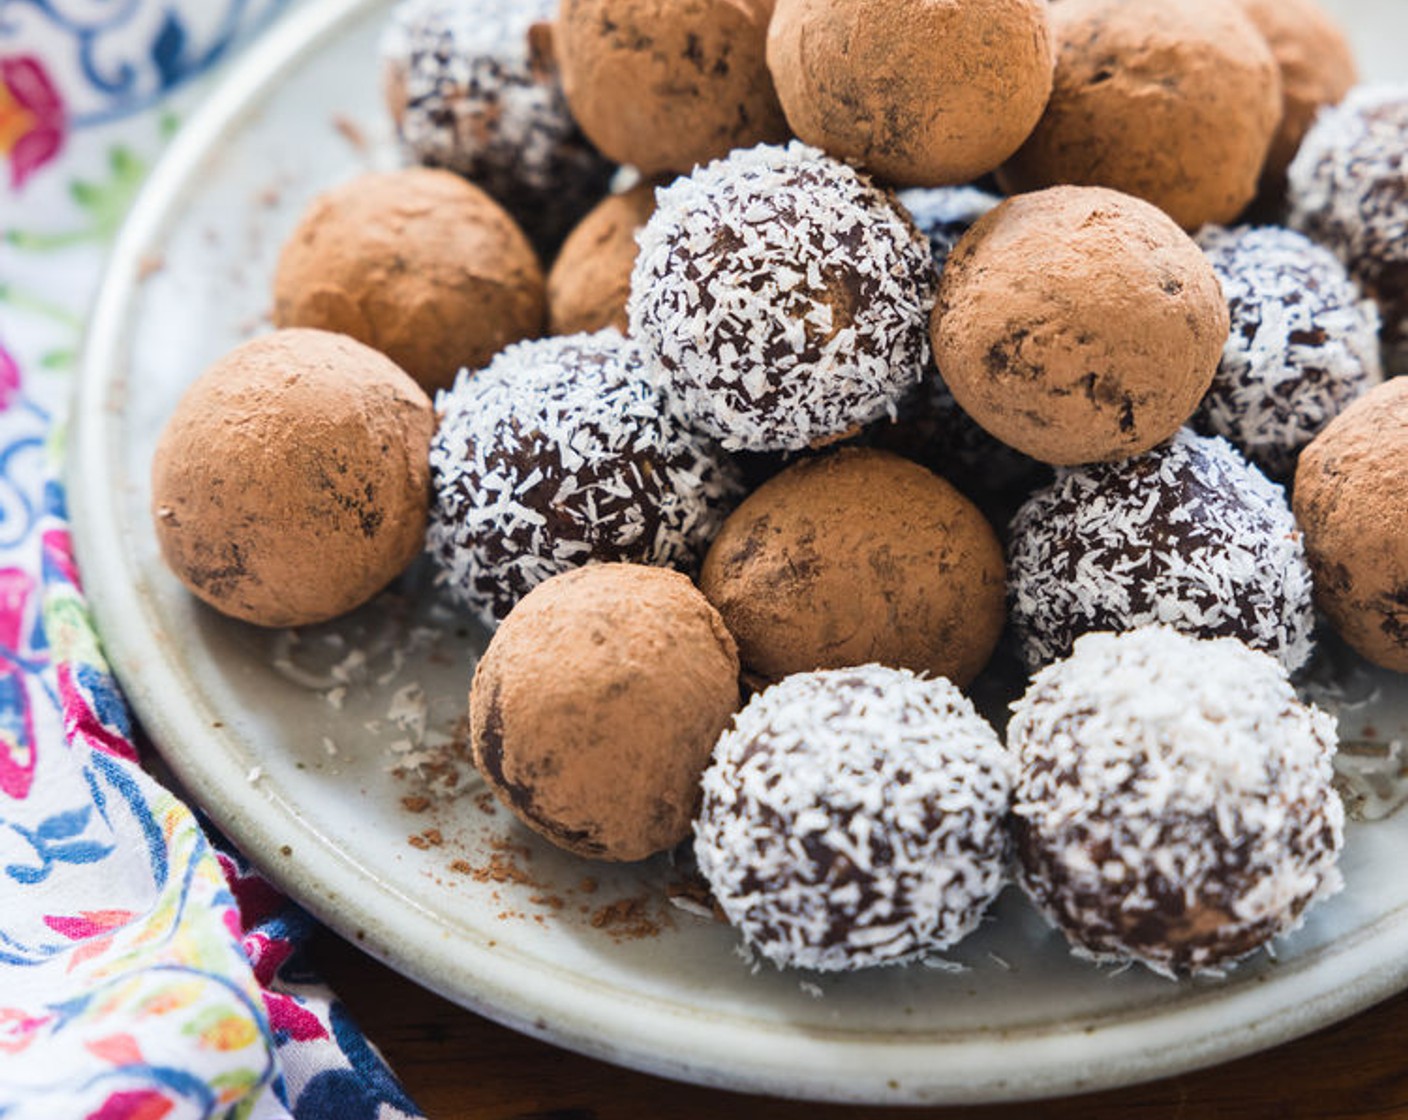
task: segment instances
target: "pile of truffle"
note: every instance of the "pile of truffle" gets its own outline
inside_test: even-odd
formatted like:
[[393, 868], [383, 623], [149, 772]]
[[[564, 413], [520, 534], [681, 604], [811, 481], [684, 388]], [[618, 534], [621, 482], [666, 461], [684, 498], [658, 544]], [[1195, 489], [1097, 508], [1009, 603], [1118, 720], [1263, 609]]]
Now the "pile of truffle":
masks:
[[[403, 0], [383, 41], [384, 87], [411, 169], [359, 178], [318, 198], [288, 239], [273, 282], [276, 331], [233, 352], [192, 387], [161, 437], [153, 477], [156, 532], [169, 565], [194, 593], [229, 615], [267, 627], [321, 622], [366, 601], [426, 551], [444, 593], [495, 632], [470, 688], [471, 749], [484, 779], [527, 825], [586, 858], [636, 860], [689, 842], [721, 912], [755, 951], [778, 964], [834, 971], [925, 958], [976, 929], [1010, 872], [1079, 953], [1180, 975], [1221, 969], [1298, 926], [1310, 904], [1338, 890], [1344, 812], [1331, 786], [1334, 720], [1297, 699], [1290, 677], [1312, 658], [1318, 611], [1367, 659], [1408, 672], [1408, 381], [1378, 382], [1408, 368], [1408, 89], [1359, 86], [1345, 39], [1311, 0], [775, 0], [717, 0], [665, 7], [632, 0]], [[1002, 741], [963, 691], [986, 681], [1005, 633], [1030, 679]]]

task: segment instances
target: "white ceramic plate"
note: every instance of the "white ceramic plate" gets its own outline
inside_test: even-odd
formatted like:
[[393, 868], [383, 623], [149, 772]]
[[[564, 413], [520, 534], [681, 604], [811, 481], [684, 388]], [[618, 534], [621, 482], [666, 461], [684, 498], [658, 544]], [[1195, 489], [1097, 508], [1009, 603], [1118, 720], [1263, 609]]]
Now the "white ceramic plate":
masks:
[[[1344, 866], [1350, 889], [1317, 911], [1302, 931], [1224, 980], [1171, 984], [1137, 969], [1114, 974], [1074, 961], [1014, 890], [1003, 895], [988, 926], [951, 956], [952, 969], [911, 967], [829, 979], [751, 968], [728, 930], [665, 900], [678, 874], [664, 858], [628, 869], [583, 863], [550, 849], [493, 807], [472, 771], [443, 747], [460, 715], [481, 636], [412, 582], [351, 618], [292, 638], [226, 621], [193, 601], [161, 566], [148, 514], [149, 460], [158, 433], [187, 383], [228, 348], [263, 327], [274, 254], [309, 198], [389, 151], [371, 60], [387, 4], [378, 0], [314, 0], [251, 51], [177, 140], [124, 229], [96, 307], [77, 402], [70, 491], [81, 563], [107, 649], [140, 718], [191, 795], [270, 877], [332, 927], [424, 985], [510, 1026], [607, 1060], [690, 1081], [792, 1096], [874, 1103], [979, 1101], [1070, 1093], [1151, 1078], [1251, 1052], [1341, 1018], [1408, 984], [1408, 810], [1350, 827]], [[1345, 734], [1406, 737], [1404, 682], [1353, 672]], [[1408, 7], [1395, 0], [1343, 2], [1371, 74], [1401, 64], [1388, 48], [1408, 39]], [[1402, 764], [1367, 762], [1387, 775]], [[1403, 792], [1383, 777], [1380, 794]]]

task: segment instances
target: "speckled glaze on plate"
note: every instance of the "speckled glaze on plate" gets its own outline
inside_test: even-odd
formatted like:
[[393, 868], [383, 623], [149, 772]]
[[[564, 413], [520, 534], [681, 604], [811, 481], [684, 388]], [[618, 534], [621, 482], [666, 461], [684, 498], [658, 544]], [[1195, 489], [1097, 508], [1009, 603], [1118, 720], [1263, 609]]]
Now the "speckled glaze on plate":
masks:
[[[1351, 824], [1343, 866], [1350, 885], [1295, 934], [1224, 979], [1173, 984], [1136, 969], [1113, 974], [1074, 960], [1015, 890], [1007, 890], [986, 927], [936, 968], [918, 966], [831, 978], [783, 973], [745, 961], [728, 930], [666, 899], [679, 874], [665, 858], [625, 868], [581, 862], [548, 848], [495, 807], [469, 766], [448, 749], [484, 635], [437, 601], [422, 571], [354, 616], [295, 635], [257, 630], [219, 617], [190, 598], [161, 565], [148, 512], [150, 456], [160, 429], [186, 384], [231, 345], [267, 327], [268, 285], [277, 248], [314, 192], [394, 157], [376, 93], [373, 47], [388, 5], [382, 0], [312, 0], [250, 53], [182, 132], [129, 219], [96, 306], [76, 403], [70, 482], [79, 557], [106, 647], [139, 716], [187, 791], [272, 879], [335, 929], [418, 982], [505, 1024], [596, 1057], [686, 1081], [798, 1097], [869, 1103], [959, 1103], [1067, 1094], [1151, 1078], [1249, 1053], [1340, 1019], [1408, 985], [1408, 811], [1389, 811], [1408, 791], [1402, 755], [1370, 743], [1347, 761], [1370, 817]], [[1408, 739], [1408, 682], [1348, 662], [1327, 668], [1347, 738]], [[1368, 74], [1394, 76], [1395, 45], [1408, 39], [1408, 7], [1395, 0], [1335, 4], [1356, 34]]]

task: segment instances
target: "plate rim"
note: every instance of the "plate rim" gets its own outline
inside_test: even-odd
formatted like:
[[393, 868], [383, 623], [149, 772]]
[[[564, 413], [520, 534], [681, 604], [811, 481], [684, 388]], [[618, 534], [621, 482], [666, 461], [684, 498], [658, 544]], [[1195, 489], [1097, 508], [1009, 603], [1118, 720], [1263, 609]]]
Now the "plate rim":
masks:
[[[1076, 1094], [1140, 1083], [1245, 1056], [1332, 1024], [1408, 987], [1408, 907], [1386, 914], [1357, 933], [1378, 962], [1346, 984], [1329, 981], [1340, 961], [1326, 946], [1271, 983], [1249, 986], [1225, 998], [1197, 998], [1161, 1015], [1120, 1014], [1066, 1033], [1021, 1030], [956, 1041], [929, 1035], [835, 1033], [766, 1024], [769, 1045], [752, 1048], [743, 1064], [727, 1022], [699, 1015], [684, 1021], [630, 996], [602, 1006], [585, 999], [567, 1009], [559, 979], [514, 963], [512, 947], [491, 942], [463, 946], [448, 972], [406, 950], [437, 927], [446, 936], [451, 924], [383, 881], [380, 911], [355, 904], [367, 889], [354, 861], [266, 782], [250, 785], [240, 763], [237, 735], [219, 723], [174, 669], [179, 652], [139, 593], [121, 541], [135, 530], [118, 518], [119, 503], [100, 501], [122, 449], [115, 436], [122, 388], [131, 373], [131, 308], [139, 297], [145, 266], [198, 188], [199, 172], [226, 132], [262, 108], [289, 74], [331, 36], [389, 4], [389, 0], [309, 0], [264, 31], [258, 46], [232, 61], [161, 157], [125, 220], [110, 254], [91, 313], [72, 395], [65, 483], [76, 557], [103, 648], [135, 715], [191, 797], [274, 884], [330, 928], [417, 983], [507, 1027], [598, 1059], [695, 1084], [795, 1098], [857, 1104], [975, 1104]], [[1250, 1012], [1225, 1022], [1228, 1002]], [[1178, 1027], [1179, 1044], [1168, 1044], [1169, 1025]]]

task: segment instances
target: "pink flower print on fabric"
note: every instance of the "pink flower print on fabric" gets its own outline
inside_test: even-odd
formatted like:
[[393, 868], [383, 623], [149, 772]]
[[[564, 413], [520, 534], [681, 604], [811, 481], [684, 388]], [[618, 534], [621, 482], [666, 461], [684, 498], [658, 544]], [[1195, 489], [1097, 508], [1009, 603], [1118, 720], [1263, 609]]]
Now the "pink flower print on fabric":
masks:
[[21, 377], [18, 361], [0, 344], [0, 413], [9, 408], [19, 394]]
[[32, 175], [58, 155], [63, 145], [66, 124], [63, 102], [40, 61], [31, 55], [0, 57], [0, 154], [9, 157], [11, 189], [18, 192]]

